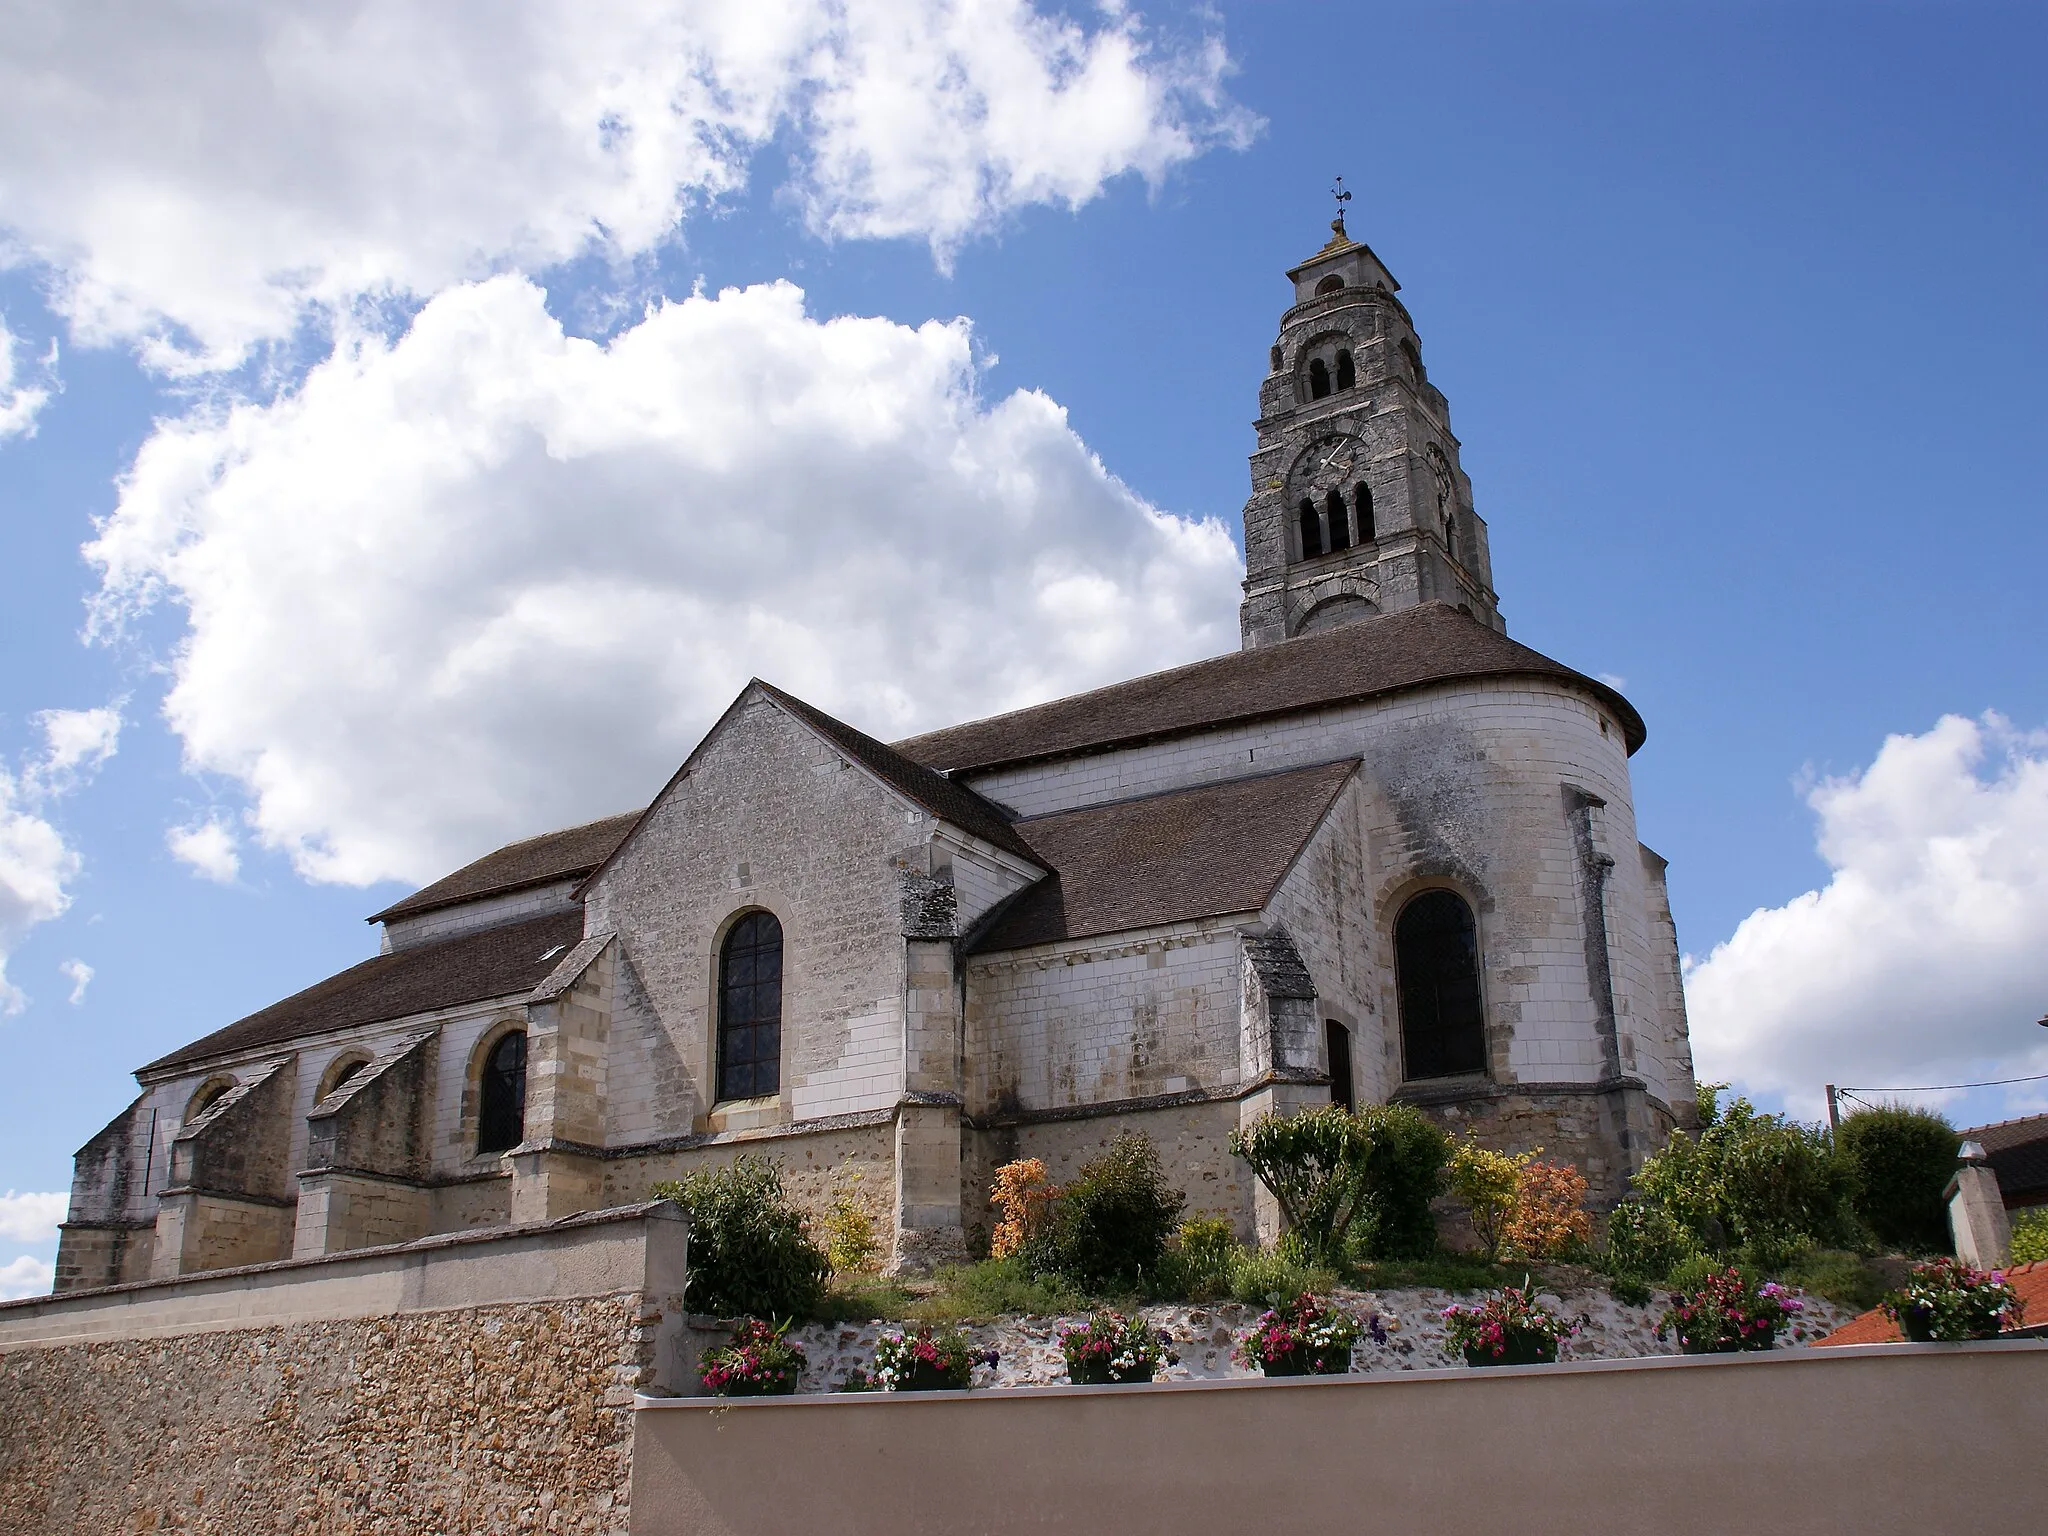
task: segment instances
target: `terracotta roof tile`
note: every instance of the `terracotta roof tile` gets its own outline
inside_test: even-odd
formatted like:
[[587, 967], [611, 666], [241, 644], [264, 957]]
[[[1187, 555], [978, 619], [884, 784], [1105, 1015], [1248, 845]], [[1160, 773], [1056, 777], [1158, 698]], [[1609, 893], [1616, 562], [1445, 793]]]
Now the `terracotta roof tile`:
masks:
[[[2023, 1305], [2023, 1326], [2048, 1323], [2048, 1260], [2008, 1267], [2004, 1272]], [[1904, 1342], [1903, 1335], [1886, 1314], [1877, 1308], [1858, 1316], [1815, 1343], [1815, 1347], [1861, 1344]]]
[[369, 917], [372, 923], [410, 916], [453, 904], [590, 874], [612, 852], [643, 813], [635, 811], [518, 841], [497, 849]]
[[1631, 754], [1646, 738], [1641, 717], [1620, 693], [1504, 636], [1443, 603], [1427, 604], [1271, 646], [1229, 654], [990, 718], [935, 731], [895, 743], [898, 752], [949, 774], [1127, 745], [1235, 722], [1335, 705], [1439, 683], [1527, 674], [1567, 682], [1601, 700], [1618, 718]]
[[976, 953], [1006, 950], [1211, 916], [1261, 909], [1357, 765], [1348, 761], [1216, 784], [1019, 821], [1015, 829], [1055, 873], [1024, 891], [972, 944]]
[[327, 1031], [382, 1022], [487, 999], [530, 991], [550, 974], [566, 950], [583, 938], [583, 911], [576, 909], [373, 957], [148, 1064], [138, 1071], [148, 1073], [192, 1064], [215, 1057], [259, 1050]]

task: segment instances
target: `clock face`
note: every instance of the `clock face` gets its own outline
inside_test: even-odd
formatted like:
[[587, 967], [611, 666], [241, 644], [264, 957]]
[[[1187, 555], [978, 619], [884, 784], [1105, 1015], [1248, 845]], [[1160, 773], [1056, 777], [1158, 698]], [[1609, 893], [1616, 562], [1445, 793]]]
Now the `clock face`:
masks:
[[1295, 463], [1289, 477], [1289, 491], [1292, 496], [1318, 498], [1331, 489], [1349, 489], [1362, 474], [1364, 466], [1364, 445], [1359, 438], [1346, 434], [1328, 434], [1314, 440]]

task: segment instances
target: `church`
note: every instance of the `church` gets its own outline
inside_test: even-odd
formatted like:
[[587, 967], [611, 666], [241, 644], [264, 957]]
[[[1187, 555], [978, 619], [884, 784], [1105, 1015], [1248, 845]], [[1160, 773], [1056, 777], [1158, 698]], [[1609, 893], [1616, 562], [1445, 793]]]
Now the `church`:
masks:
[[504, 846], [376, 914], [377, 955], [139, 1068], [140, 1096], [80, 1151], [56, 1269], [59, 1292], [332, 1253], [481, 1228], [545, 1222], [642, 1200], [655, 1182], [750, 1151], [777, 1158], [795, 1197], [817, 1210], [838, 1194], [870, 1205], [893, 1269], [915, 1271], [971, 1253], [987, 1231], [990, 1172], [1013, 1157], [1039, 1157], [1059, 1181], [1127, 1127], [1147, 1133], [1196, 1212], [1271, 1236], [1274, 1216], [1226, 1139], [1258, 1116], [1316, 1104], [1403, 1101], [1492, 1145], [1573, 1160], [1605, 1205], [1691, 1108], [1694, 1082], [1664, 862], [1636, 839], [1628, 761], [1646, 737], [1638, 712], [1613, 688], [1508, 639], [1445, 395], [1430, 382], [1398, 282], [1338, 218], [1328, 243], [1297, 267], [1261, 388], [1245, 528], [1240, 651], [888, 745], [759, 679], [748, 684], [645, 809]]

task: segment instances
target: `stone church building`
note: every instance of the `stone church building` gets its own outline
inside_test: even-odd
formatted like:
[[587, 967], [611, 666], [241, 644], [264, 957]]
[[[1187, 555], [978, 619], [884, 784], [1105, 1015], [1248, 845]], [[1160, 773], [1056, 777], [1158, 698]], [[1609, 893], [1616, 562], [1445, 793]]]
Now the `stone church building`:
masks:
[[378, 913], [378, 955], [141, 1067], [139, 1098], [80, 1151], [57, 1267], [59, 1291], [335, 1252], [473, 1228], [544, 1221], [643, 1199], [653, 1182], [748, 1150], [776, 1155], [798, 1197], [818, 1207], [837, 1189], [871, 1202], [899, 1267], [960, 1256], [986, 1229], [990, 1169], [1035, 1155], [1060, 1179], [1126, 1126], [1151, 1135], [1195, 1209], [1271, 1230], [1228, 1132], [1266, 1112], [1325, 1102], [1407, 1101], [1494, 1144], [1574, 1159], [1606, 1202], [1693, 1102], [1692, 1069], [1663, 861], [1637, 841], [1628, 768], [1645, 726], [1620, 693], [1507, 638], [1456, 437], [1392, 275], [1338, 220], [1330, 243], [1298, 267], [1258, 400], [1240, 651], [887, 745], [760, 680], [748, 684], [646, 809], [505, 846]]

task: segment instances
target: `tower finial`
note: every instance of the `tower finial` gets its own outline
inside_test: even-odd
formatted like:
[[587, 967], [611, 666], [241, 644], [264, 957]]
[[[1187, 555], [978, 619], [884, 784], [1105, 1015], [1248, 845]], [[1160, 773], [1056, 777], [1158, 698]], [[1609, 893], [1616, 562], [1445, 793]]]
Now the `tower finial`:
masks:
[[1353, 193], [1343, 188], [1343, 179], [1341, 175], [1337, 175], [1331, 191], [1336, 204], [1336, 215], [1331, 224], [1332, 233], [1339, 238], [1347, 238], [1344, 221], [1344, 204], [1351, 200]]

